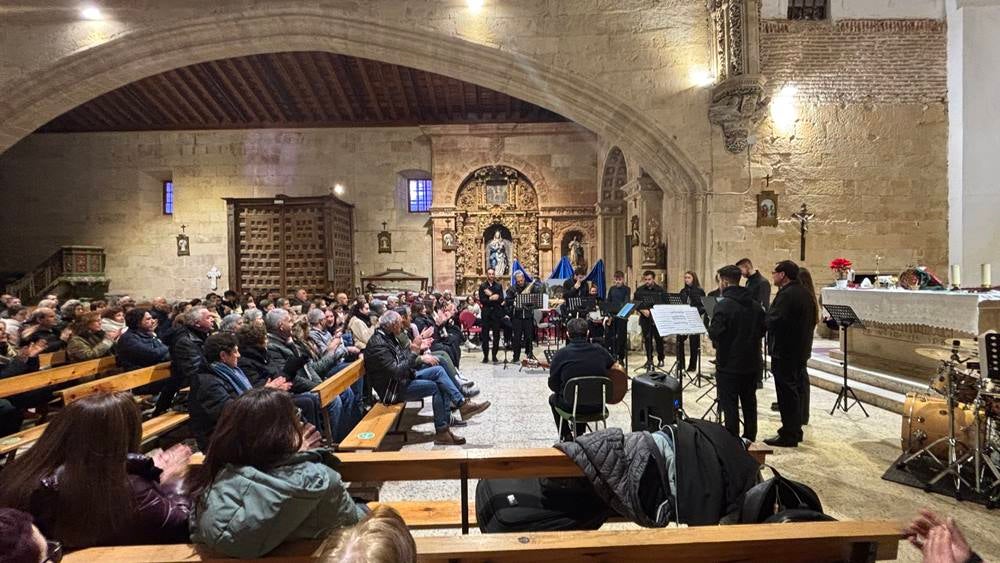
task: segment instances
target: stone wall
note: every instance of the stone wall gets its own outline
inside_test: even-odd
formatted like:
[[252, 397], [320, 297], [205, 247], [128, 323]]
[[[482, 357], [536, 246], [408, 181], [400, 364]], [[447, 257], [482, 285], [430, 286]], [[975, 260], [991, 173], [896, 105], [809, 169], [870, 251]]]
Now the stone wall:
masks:
[[[5, 219], [4, 227], [17, 234], [16, 251], [0, 256], [0, 271], [22, 271], [32, 268], [64, 243], [103, 246], [107, 252], [111, 291], [149, 297], [162, 294], [172, 297], [203, 295], [209, 291], [208, 270], [215, 264], [223, 273], [220, 283], [225, 287], [228, 276], [226, 206], [222, 198], [324, 195], [340, 182], [345, 188], [343, 199], [355, 205], [355, 271], [358, 277], [397, 267], [433, 279], [429, 213], [408, 213], [405, 175], [433, 175], [436, 201], [454, 205], [455, 191], [463, 178], [479, 166], [501, 162], [518, 168], [548, 194], [543, 206], [595, 203], [596, 169], [595, 136], [573, 124], [435, 128], [377, 128], [65, 134], [34, 134], [0, 157], [0, 208], [19, 210]], [[175, 188], [175, 215], [162, 215], [161, 182], [172, 178]], [[385, 221], [393, 236], [393, 254], [377, 254], [376, 235]], [[176, 257], [175, 238], [184, 223], [191, 238], [191, 257]], [[434, 253], [443, 272], [454, 271], [454, 254]], [[431, 137], [437, 152], [432, 159]]]

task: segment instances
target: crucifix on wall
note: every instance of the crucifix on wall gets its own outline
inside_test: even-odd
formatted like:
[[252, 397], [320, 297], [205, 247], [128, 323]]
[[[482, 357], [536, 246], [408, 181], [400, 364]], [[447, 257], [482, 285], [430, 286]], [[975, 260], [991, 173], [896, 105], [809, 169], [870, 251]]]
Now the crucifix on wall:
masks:
[[806, 257], [805, 253], [806, 247], [806, 234], [808, 231], [808, 226], [809, 222], [814, 216], [814, 214], [808, 213], [806, 204], [803, 203], [799, 212], [792, 214], [792, 217], [800, 221], [800, 261], [805, 261]]
[[222, 274], [220, 270], [215, 266], [213, 265], [209, 271], [206, 276], [210, 279], [211, 286], [210, 287], [212, 291], [216, 291], [218, 288], [218, 280]]

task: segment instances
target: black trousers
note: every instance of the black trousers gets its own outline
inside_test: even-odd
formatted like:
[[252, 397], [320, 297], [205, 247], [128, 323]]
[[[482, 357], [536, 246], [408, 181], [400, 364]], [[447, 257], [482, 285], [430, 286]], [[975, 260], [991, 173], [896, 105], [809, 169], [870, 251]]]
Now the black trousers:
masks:
[[775, 384], [782, 424], [777, 434], [783, 438], [798, 441], [802, 441], [802, 409], [800, 393], [800, 386], [801, 372], [804, 367], [804, 362], [786, 360], [782, 358], [772, 357], [771, 366]]
[[605, 344], [612, 356], [620, 363], [624, 363], [627, 352], [627, 319], [621, 319], [615, 316], [607, 328], [607, 332], [605, 336]]
[[717, 394], [722, 421], [726, 429], [734, 436], [740, 437], [740, 407], [742, 411], [744, 428], [742, 436], [751, 441], [755, 441], [757, 432], [757, 416], [756, 383], [754, 374], [728, 374], [720, 372], [716, 374]]
[[800, 374], [800, 384], [799, 389], [801, 409], [800, 419], [803, 426], [809, 424], [810, 406], [810, 400], [811, 388], [807, 366], [806, 364], [802, 364]]
[[677, 335], [677, 353], [678, 363], [682, 368], [685, 364], [685, 343], [690, 341], [690, 361], [688, 364], [688, 371], [694, 371], [700, 358], [700, 335]]
[[655, 348], [658, 361], [662, 362], [665, 356], [663, 341], [658, 332], [651, 318], [641, 317], [640, 324], [647, 363], [652, 363], [653, 348], [655, 344]]
[[489, 358], [489, 348], [492, 339], [492, 356], [495, 360], [497, 356], [499, 348], [500, 334], [502, 322], [502, 318], [495, 318], [484, 313], [481, 326], [482, 330], [480, 337], [484, 358]]
[[532, 351], [534, 331], [534, 319], [531, 317], [527, 318], [511, 318], [512, 327], [513, 357], [515, 362], [519, 360], [522, 348], [528, 356], [532, 356]]

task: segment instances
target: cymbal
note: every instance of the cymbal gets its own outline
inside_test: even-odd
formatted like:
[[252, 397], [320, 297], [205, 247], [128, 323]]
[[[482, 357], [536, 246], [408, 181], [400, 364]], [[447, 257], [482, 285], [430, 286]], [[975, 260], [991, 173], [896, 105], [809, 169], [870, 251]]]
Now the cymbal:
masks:
[[[914, 350], [916, 354], [926, 358], [938, 361], [951, 361], [951, 357], [952, 351], [949, 349], [927, 348], [918, 348]], [[960, 358], [969, 359], [969, 356], [975, 356], [976, 354], [975, 350], [964, 349], [960, 348], [958, 351]]]
[[974, 351], [978, 349], [978, 342], [974, 339], [968, 339], [948, 338], [943, 341], [944, 346], [950, 349], [957, 340], [959, 349], [966, 349]]

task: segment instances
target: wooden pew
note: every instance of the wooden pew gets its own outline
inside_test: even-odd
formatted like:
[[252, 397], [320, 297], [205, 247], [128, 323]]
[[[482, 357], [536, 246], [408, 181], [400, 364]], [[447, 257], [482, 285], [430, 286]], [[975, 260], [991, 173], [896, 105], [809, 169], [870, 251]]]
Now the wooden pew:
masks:
[[[618, 562], [656, 561], [695, 563], [705, 563], [721, 561], [819, 563], [891, 560], [897, 558], [902, 524], [895, 521], [846, 521], [834, 522], [716, 526], [659, 529], [540, 532], [467, 536], [431, 536], [415, 538], [419, 563], [454, 562], [505, 562], [544, 561], [551, 563], [582, 561]], [[125, 563], [208, 562], [235, 561], [198, 546], [179, 544], [175, 545], [101, 547], [68, 553], [62, 560], [68, 563], [79, 563], [95, 561]], [[284, 544], [263, 558], [243, 561], [276, 561], [302, 563], [316, 561], [325, 547], [319, 540]]]
[[[337, 451], [377, 450], [386, 436], [398, 430], [398, 423], [406, 403], [387, 405], [379, 403], [374, 406], [352, 430], [346, 439], [337, 446]], [[359, 359], [314, 387], [313, 392], [318, 393], [323, 410], [324, 426], [323, 433], [328, 440], [333, 441], [333, 430], [330, 426], [329, 415], [326, 408], [337, 396], [364, 376], [364, 361]]]
[[51, 367], [58, 366], [66, 363], [66, 350], [60, 350], [49, 353], [44, 353], [39, 355], [39, 361], [40, 369], [47, 369]]
[[897, 556], [902, 524], [895, 521], [845, 521], [778, 524], [768, 524], [629, 530], [612, 530], [487, 534], [475, 536], [432, 536], [416, 538], [418, 559], [422, 563], [545, 561], [549, 563], [576, 561], [636, 562], [641, 561], [714, 562], [721, 561], [826, 563], [824, 562], [894, 560]]
[[116, 360], [112, 355], [100, 358], [51, 368], [0, 380], [0, 398], [7, 397], [72, 381], [85, 377], [99, 375], [116, 367]]
[[166, 379], [170, 376], [170, 362], [163, 362], [155, 365], [92, 381], [65, 389], [58, 392], [62, 397], [65, 404], [69, 404], [84, 397], [100, 392], [130, 391], [143, 385]]

